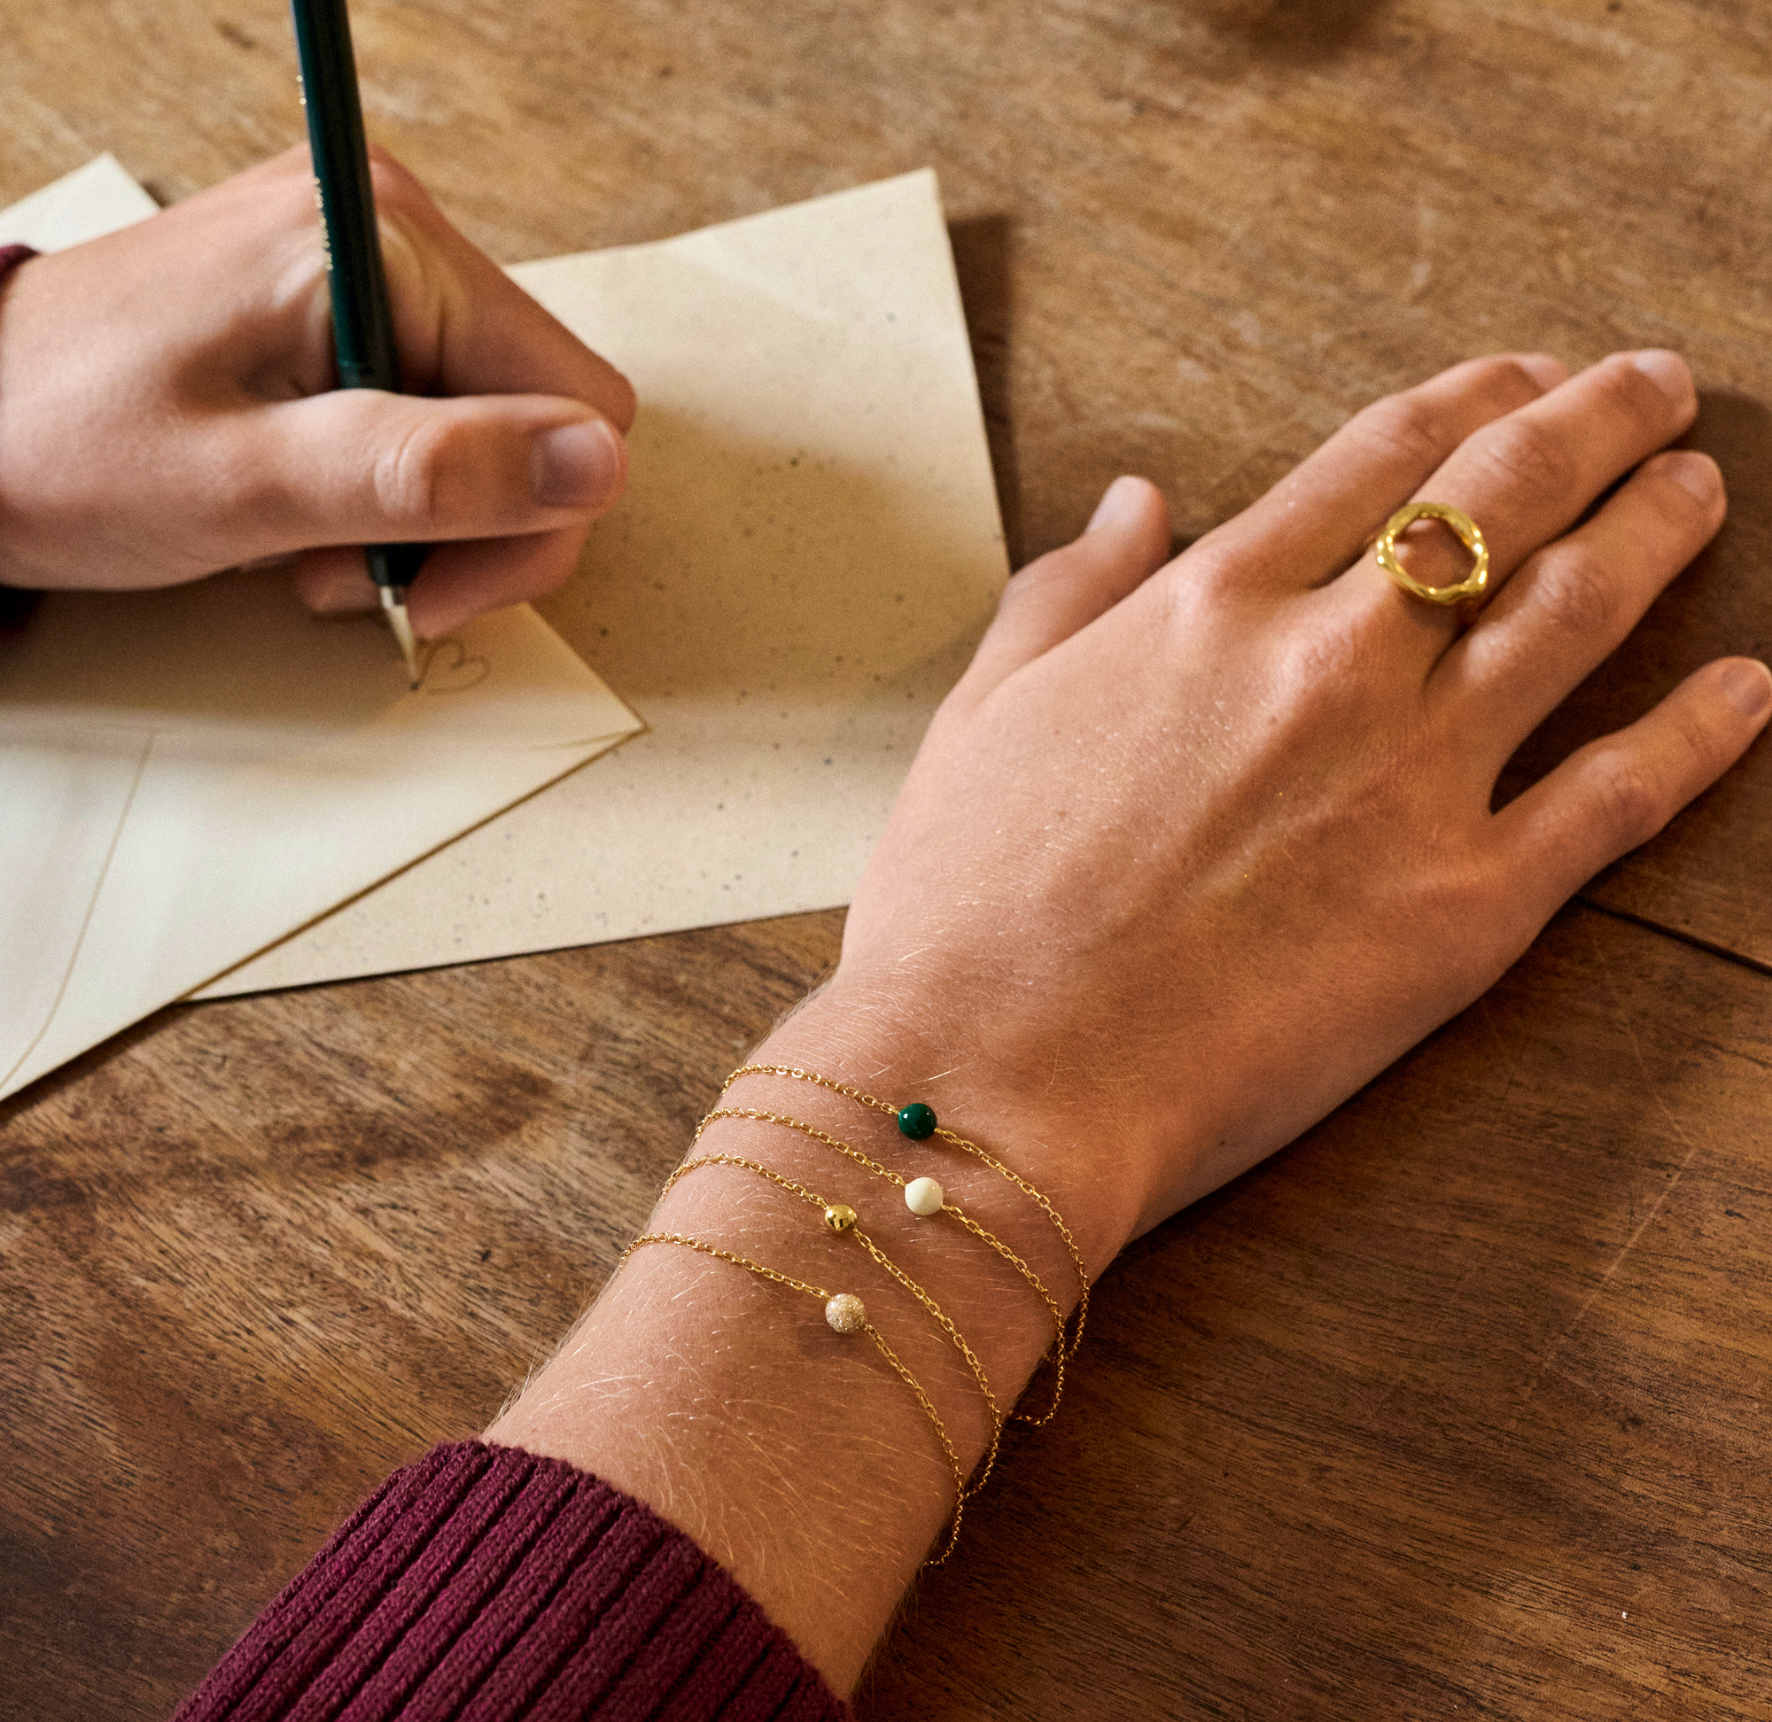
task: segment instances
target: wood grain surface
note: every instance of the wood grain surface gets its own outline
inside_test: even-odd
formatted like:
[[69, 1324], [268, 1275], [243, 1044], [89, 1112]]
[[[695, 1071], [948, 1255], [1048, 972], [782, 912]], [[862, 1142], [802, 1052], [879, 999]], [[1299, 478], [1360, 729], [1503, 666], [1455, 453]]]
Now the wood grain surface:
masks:
[[[1284, 1155], [1147, 1239], [1111, 1275], [1061, 1424], [1023, 1443], [969, 1521], [965, 1557], [919, 1589], [862, 1697], [864, 1717], [1772, 1718], [1768, 1284], [1772, 749], [1761, 745], [1722, 787], [1591, 889], [1497, 990]], [[1165, 485], [1185, 539], [1240, 508], [1364, 401], [1476, 350], [1548, 348], [1575, 364], [1631, 343], [1680, 347], [1705, 391], [1695, 442], [1719, 456], [1736, 502], [1723, 538], [1521, 754], [1517, 784], [1720, 650], [1772, 651], [1772, 278], [1762, 265], [1772, 186], [1759, 170], [1772, 106], [1772, 15], [1756, 0], [1057, 0], [1050, 4], [361, 0], [353, 7], [372, 131], [421, 173], [466, 232], [504, 261], [665, 234], [933, 162], [947, 198], [1013, 547], [1025, 559], [1071, 535], [1115, 472], [1139, 469]], [[0, 1715], [63, 1720], [162, 1716], [366, 1487], [435, 1438], [474, 1431], [594, 1291], [732, 1060], [835, 956], [841, 917], [825, 915], [166, 1012], [0, 1108], [0, 1408], [12, 1449], [0, 1486]], [[280, 1], [0, 0], [0, 199], [111, 149], [165, 200], [185, 195], [299, 136], [289, 25]]]

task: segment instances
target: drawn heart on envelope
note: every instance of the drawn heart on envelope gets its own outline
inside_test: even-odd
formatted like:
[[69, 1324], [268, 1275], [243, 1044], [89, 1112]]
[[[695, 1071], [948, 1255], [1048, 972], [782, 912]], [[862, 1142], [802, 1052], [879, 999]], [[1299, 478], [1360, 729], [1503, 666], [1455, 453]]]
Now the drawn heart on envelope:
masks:
[[432, 694], [446, 694], [466, 692], [482, 683], [491, 671], [487, 658], [469, 654], [458, 639], [446, 638], [432, 644], [427, 651], [420, 676], [420, 690]]

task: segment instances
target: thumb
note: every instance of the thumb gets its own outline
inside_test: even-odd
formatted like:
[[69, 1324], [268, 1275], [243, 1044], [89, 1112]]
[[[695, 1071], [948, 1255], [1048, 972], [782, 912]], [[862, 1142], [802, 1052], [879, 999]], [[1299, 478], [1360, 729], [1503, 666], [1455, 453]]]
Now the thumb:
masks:
[[229, 422], [214, 460], [222, 475], [224, 526], [236, 555], [267, 556], [316, 546], [477, 539], [538, 533], [587, 522], [614, 503], [626, 480], [624, 439], [609, 421], [580, 401], [541, 395], [494, 395], [431, 400], [364, 389], [340, 391], [250, 410]]
[[1081, 537], [1043, 556], [1011, 577], [996, 614], [955, 694], [978, 701], [1025, 664], [1048, 651], [1112, 608], [1170, 559], [1171, 525], [1167, 502], [1156, 486], [1141, 477], [1121, 476], [1108, 488]]

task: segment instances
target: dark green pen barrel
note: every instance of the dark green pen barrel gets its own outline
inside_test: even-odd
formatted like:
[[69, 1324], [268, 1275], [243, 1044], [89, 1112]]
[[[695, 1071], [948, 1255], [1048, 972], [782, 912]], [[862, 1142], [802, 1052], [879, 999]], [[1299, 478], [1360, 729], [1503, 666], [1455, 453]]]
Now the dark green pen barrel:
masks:
[[399, 375], [345, 0], [291, 0], [307, 123], [327, 248], [328, 276], [340, 386], [399, 390]]

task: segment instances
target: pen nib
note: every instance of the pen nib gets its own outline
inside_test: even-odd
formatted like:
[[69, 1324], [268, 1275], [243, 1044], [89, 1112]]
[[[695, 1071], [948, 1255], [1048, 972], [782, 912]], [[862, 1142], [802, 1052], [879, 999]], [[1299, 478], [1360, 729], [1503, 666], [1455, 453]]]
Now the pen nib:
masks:
[[417, 643], [409, 620], [405, 603], [406, 588], [383, 584], [379, 590], [385, 614], [400, 647], [408, 670], [411, 687], [415, 690], [419, 684], [419, 672], [417, 658]]

